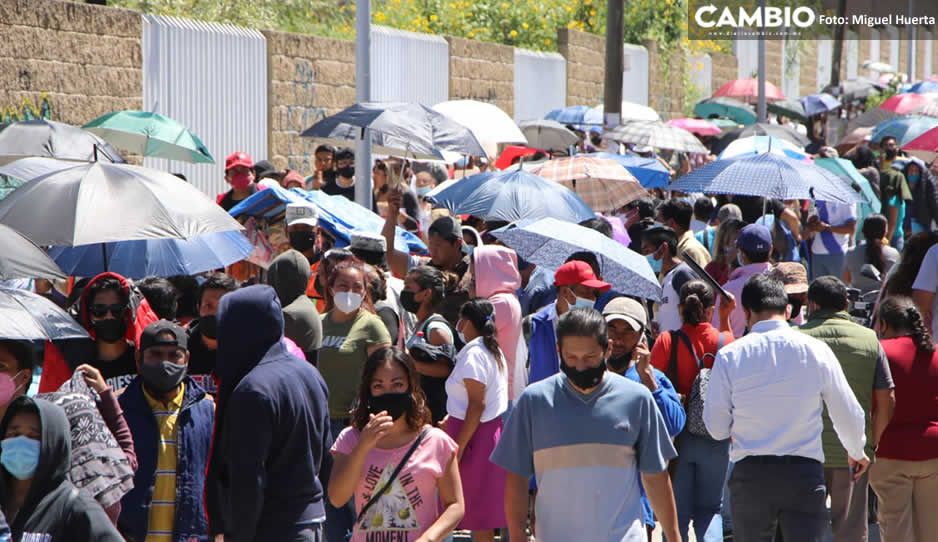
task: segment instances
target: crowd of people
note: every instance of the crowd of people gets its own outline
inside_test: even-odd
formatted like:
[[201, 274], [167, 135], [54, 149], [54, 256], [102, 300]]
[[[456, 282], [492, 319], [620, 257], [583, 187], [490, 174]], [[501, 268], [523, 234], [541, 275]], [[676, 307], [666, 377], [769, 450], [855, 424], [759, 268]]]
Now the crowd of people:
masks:
[[[938, 188], [929, 168], [885, 138], [876, 150], [865, 143], [846, 154], [880, 198], [880, 213], [863, 205], [659, 191], [580, 225], [614, 238], [643, 255], [661, 283], [657, 301], [632, 297], [624, 286], [606, 281], [600, 253], [575, 251], [555, 270], [526, 261], [491, 234], [507, 223], [437, 210], [428, 194], [454, 171], [391, 157], [374, 163], [373, 210], [386, 220], [382, 232], [355, 231], [343, 249], [321, 223], [314, 203], [289, 203], [284, 210], [285, 243], [265, 271], [243, 281], [234, 268], [191, 277], [150, 277], [136, 282], [112, 272], [74, 281], [64, 293], [42, 280], [19, 282], [70, 312], [91, 340], [40, 345], [0, 338], [1, 539], [33, 540], [426, 542], [446, 540], [456, 530], [471, 532], [472, 540], [649, 540], [657, 527], [667, 540], [736, 541], [820, 541], [829, 528], [836, 542], [864, 541], [875, 522], [885, 542], [938, 541], [938, 400], [938, 358], [933, 340], [938, 332]], [[300, 188], [355, 199], [354, 153], [322, 145], [308, 177], [235, 152], [224, 163], [229, 190], [216, 199], [227, 211], [265, 187]], [[417, 234], [428, 246], [428, 257], [408, 253], [394, 233], [398, 225]]]

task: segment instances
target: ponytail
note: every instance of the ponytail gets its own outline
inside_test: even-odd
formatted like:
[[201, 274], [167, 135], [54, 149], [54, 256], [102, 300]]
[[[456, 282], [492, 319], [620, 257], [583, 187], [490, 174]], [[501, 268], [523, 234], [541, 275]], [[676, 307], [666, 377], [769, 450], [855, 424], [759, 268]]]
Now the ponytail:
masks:
[[885, 259], [883, 253], [883, 238], [886, 236], [888, 223], [886, 219], [883, 215], [874, 214], [867, 217], [863, 222], [862, 231], [864, 237], [866, 241], [865, 258], [865, 263], [872, 264], [881, 274], [884, 270], [885, 264]]
[[879, 320], [893, 329], [912, 337], [919, 351], [931, 354], [935, 352], [935, 345], [930, 331], [926, 325], [917, 307], [911, 298], [902, 296], [887, 297], [881, 304], [879, 311]]
[[484, 345], [490, 352], [497, 362], [500, 370], [505, 368], [505, 363], [500, 346], [497, 339], [497, 333], [495, 319], [495, 309], [490, 301], [480, 298], [469, 301], [462, 305], [459, 312], [460, 317], [467, 320], [472, 323], [482, 339]]
[[693, 280], [686, 283], [681, 287], [679, 304], [681, 308], [681, 314], [683, 323], [693, 325], [697, 325], [707, 321], [706, 314], [706, 310], [714, 306], [715, 300], [712, 289], [705, 283], [699, 280]]
[[910, 321], [912, 334], [918, 350], [932, 354], [935, 350], [935, 346], [930, 332], [919, 312], [914, 306], [907, 309], [907, 317]]

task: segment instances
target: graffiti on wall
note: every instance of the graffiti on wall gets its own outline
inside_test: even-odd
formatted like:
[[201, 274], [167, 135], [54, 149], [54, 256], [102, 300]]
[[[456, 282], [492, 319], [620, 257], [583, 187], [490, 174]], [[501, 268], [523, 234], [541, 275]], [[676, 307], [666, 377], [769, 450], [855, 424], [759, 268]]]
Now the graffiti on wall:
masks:
[[53, 118], [54, 110], [51, 99], [46, 93], [40, 93], [36, 99], [32, 100], [25, 97], [17, 104], [0, 105], [0, 123], [6, 123], [39, 119], [51, 120]]

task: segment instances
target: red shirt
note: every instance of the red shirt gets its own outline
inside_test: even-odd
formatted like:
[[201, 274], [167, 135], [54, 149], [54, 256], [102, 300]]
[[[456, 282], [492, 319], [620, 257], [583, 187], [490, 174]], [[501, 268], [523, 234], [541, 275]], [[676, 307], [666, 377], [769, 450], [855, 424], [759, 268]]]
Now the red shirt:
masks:
[[876, 453], [877, 457], [899, 460], [920, 461], [938, 458], [938, 363], [938, 351], [930, 354], [918, 350], [911, 336], [906, 336], [880, 341], [889, 362], [895, 386], [896, 404], [894, 415], [882, 436]]
[[[699, 372], [696, 361], [684, 343], [679, 341], [677, 356], [677, 377], [668, 373], [671, 356], [672, 341], [670, 332], [661, 332], [658, 337], [651, 351], [651, 364], [670, 378], [678, 393], [687, 396], [690, 392], [694, 380]], [[711, 368], [714, 360], [713, 356], [705, 356], [711, 354], [715, 355], [719, 344], [719, 331], [708, 322], [696, 325], [685, 324], [680, 328], [688, 337], [698, 357], [703, 361], [706, 368]], [[734, 338], [732, 332], [723, 332], [723, 346], [732, 342]]]

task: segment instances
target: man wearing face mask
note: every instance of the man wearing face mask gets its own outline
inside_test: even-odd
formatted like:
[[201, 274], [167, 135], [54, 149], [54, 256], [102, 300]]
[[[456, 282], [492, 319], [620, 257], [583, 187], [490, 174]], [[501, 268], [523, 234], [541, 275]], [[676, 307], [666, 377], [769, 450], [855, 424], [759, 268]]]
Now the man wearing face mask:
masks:
[[217, 390], [215, 375], [217, 351], [217, 312], [219, 303], [222, 296], [237, 289], [238, 285], [234, 279], [223, 273], [213, 273], [206, 277], [204, 282], [199, 286], [196, 305], [198, 312], [198, 319], [188, 326], [188, 344], [190, 356], [188, 367], [188, 374], [201, 388], [211, 394], [215, 394]]
[[779, 262], [767, 275], [783, 283], [785, 292], [788, 298], [789, 311], [788, 316], [789, 323], [793, 325], [801, 325], [805, 323], [805, 316], [807, 301], [807, 294], [809, 286], [807, 272], [802, 264], [794, 262]]
[[900, 203], [905, 202], [906, 208], [913, 199], [910, 187], [903, 172], [893, 167], [893, 163], [901, 153], [895, 137], [887, 136], [880, 141], [880, 196], [882, 207], [882, 214], [889, 219], [889, 228], [887, 236], [898, 250], [902, 250], [904, 241], [900, 238], [894, 239], [893, 234], [902, 229], [901, 219], [899, 215]]
[[189, 540], [191, 536], [202, 540], [209, 534], [202, 497], [214, 419], [214, 404], [205, 393], [186, 373], [190, 359], [187, 332], [172, 322], [161, 320], [148, 326], [141, 335], [137, 361], [139, 374], [121, 395], [119, 401], [134, 440], [138, 463], [133, 489], [123, 497], [118, 527], [133, 540]]
[[335, 154], [336, 174], [333, 180], [328, 180], [322, 185], [321, 190], [325, 193], [331, 195], [340, 195], [354, 202], [355, 198], [355, 155], [353, 151], [347, 148], [338, 150]]
[[668, 462], [676, 456], [665, 421], [646, 387], [605, 369], [610, 350], [605, 319], [599, 312], [591, 308], [572, 310], [559, 317], [556, 334], [562, 373], [527, 387], [516, 402], [491, 459], [506, 470], [505, 508], [510, 539], [526, 540], [529, 477], [535, 476], [538, 488], [536, 503], [536, 535], [540, 542], [565, 542], [573, 540], [641, 540], [645, 538], [639, 479], [669, 541], [680, 541], [673, 492], [667, 470]]
[[655, 322], [658, 333], [680, 328], [681, 322], [678, 306], [679, 302], [678, 293], [682, 285], [696, 277], [688, 265], [677, 255], [678, 249], [678, 236], [671, 227], [656, 225], [645, 230], [642, 237], [642, 252], [650, 262], [657, 262], [660, 266], [659, 279], [662, 285], [662, 297], [655, 314]]
[[232, 186], [230, 190], [217, 196], [217, 201], [227, 212], [243, 200], [256, 192], [254, 162], [248, 154], [241, 152], [235, 152], [226, 157], [225, 168], [225, 181]]

